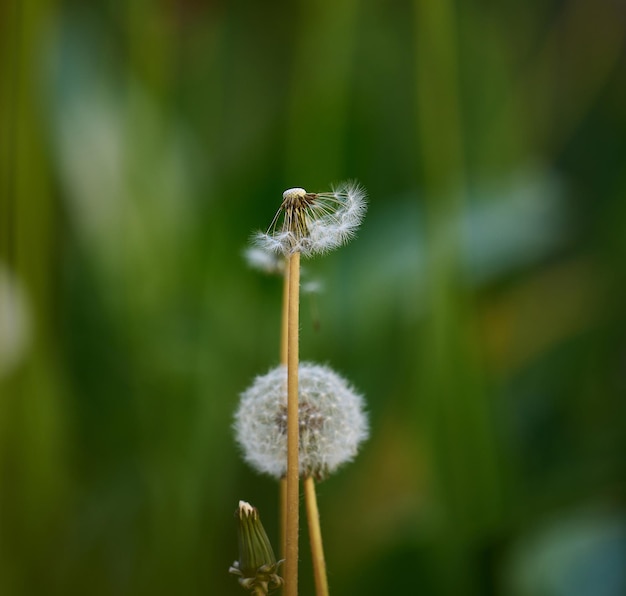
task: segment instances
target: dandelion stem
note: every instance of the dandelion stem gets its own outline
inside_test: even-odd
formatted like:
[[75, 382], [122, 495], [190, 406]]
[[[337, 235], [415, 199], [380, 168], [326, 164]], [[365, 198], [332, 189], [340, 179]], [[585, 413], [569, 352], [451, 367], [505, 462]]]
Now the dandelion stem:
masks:
[[[281, 319], [280, 352], [280, 365], [287, 366], [288, 343], [289, 283], [289, 268], [287, 265], [284, 270], [283, 281], [282, 314]], [[286, 537], [287, 483], [286, 478], [284, 475], [280, 480], [280, 523], [281, 529], [280, 558], [284, 559], [286, 556]]]
[[303, 481], [304, 488], [306, 507], [311, 549], [314, 577], [316, 592], [316, 596], [329, 596], [325, 559], [323, 548], [316, 493], [315, 483], [312, 476], [307, 476]]
[[288, 373], [287, 386], [288, 393], [287, 416], [287, 489], [286, 534], [285, 588], [284, 592], [285, 596], [297, 596], [298, 590], [298, 541], [299, 519], [299, 430], [298, 387], [299, 345], [299, 289], [300, 267], [300, 253], [294, 252], [289, 259], [288, 338], [287, 369]]
[[286, 559], [286, 538], [287, 516], [287, 480], [285, 475], [280, 480], [279, 484], [280, 498], [280, 535], [281, 539], [280, 546], [280, 559]]
[[282, 312], [281, 317], [280, 355], [280, 364], [287, 365], [288, 351], [288, 331], [289, 309], [289, 267], [287, 266], [284, 273], [283, 280]]

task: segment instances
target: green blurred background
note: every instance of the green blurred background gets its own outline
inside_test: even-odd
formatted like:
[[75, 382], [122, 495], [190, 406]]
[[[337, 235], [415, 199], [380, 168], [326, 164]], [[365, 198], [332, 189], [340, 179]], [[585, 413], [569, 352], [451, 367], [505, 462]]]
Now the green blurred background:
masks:
[[[286, 2], [4, 0], [0, 7], [0, 593], [4, 595], [187, 595], [244, 593], [226, 570], [237, 556], [233, 513], [240, 498], [256, 504], [277, 547], [277, 485], [243, 464], [230, 429], [239, 392], [278, 361], [281, 282], [248, 269], [240, 254], [254, 231], [268, 225], [288, 186], [320, 191], [341, 180], [356, 179], [369, 191], [370, 207], [358, 238], [341, 250], [305, 263], [305, 277], [323, 281], [325, 290], [302, 300], [301, 357], [331, 364], [367, 397], [372, 434], [356, 461], [318, 487], [332, 594], [412, 593], [427, 596], [617, 596], [626, 594], [626, 282], [623, 263], [626, 252], [626, 8], [614, 0], [358, 2], [354, 0]], [[301, 595], [313, 595], [306, 530], [302, 531]]]

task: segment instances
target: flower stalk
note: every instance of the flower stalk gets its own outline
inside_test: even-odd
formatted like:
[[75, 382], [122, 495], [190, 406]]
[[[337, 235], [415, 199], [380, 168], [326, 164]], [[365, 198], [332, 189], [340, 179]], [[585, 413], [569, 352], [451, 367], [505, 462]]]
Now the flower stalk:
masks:
[[285, 568], [285, 596], [297, 596], [298, 568], [299, 499], [299, 422], [298, 393], [299, 343], [299, 294], [300, 272], [300, 253], [296, 252], [289, 257], [289, 265], [288, 282], [289, 286], [288, 307], [288, 323], [287, 378], [287, 454], [285, 552], [286, 563]]
[[314, 477], [310, 476], [306, 476], [303, 482], [311, 551], [315, 586], [316, 592], [316, 596], [329, 596], [326, 565], [323, 547], [321, 530]]
[[[285, 267], [283, 278], [282, 308], [281, 321], [280, 348], [280, 364], [287, 367], [288, 343], [289, 300], [289, 267]], [[280, 551], [282, 559], [286, 557], [286, 538], [287, 516], [287, 483], [286, 476], [280, 477], [280, 528], [281, 526], [280, 540], [281, 547]]]

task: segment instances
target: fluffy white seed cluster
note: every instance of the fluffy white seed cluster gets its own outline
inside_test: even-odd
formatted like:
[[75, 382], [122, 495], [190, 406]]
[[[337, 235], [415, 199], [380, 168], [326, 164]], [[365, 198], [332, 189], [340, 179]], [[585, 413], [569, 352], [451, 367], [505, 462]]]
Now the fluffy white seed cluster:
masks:
[[288, 189], [283, 194], [283, 201], [267, 232], [257, 234], [254, 239], [258, 247], [287, 256], [299, 252], [305, 256], [324, 253], [342, 245], [353, 237], [361, 222], [366, 210], [366, 194], [363, 188], [353, 182], [344, 182], [327, 193], [309, 193], [301, 188]]
[[[300, 438], [299, 461], [301, 475], [323, 478], [356, 456], [359, 445], [368, 437], [368, 423], [363, 404], [363, 400], [345, 380], [326, 366], [305, 362], [299, 365], [299, 426]], [[243, 450], [246, 461], [258, 471], [279, 478], [285, 475], [287, 466], [287, 370], [285, 366], [279, 366], [256, 378], [253, 383], [241, 396], [240, 404], [235, 416], [235, 425], [236, 438]]]

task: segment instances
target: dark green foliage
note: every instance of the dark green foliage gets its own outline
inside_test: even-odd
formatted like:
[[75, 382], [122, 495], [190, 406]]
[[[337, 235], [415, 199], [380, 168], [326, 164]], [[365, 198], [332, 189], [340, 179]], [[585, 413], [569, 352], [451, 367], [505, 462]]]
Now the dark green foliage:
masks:
[[[259, 505], [270, 539], [277, 545], [278, 486], [245, 467], [230, 430], [239, 392], [278, 361], [281, 282], [248, 269], [240, 255], [252, 233], [270, 222], [287, 187], [324, 191], [334, 182], [355, 178], [367, 189], [371, 206], [356, 239], [340, 251], [306, 263], [304, 277], [323, 281], [325, 292], [302, 300], [302, 359], [330, 362], [366, 395], [372, 436], [355, 462], [318, 487], [331, 594], [415, 593], [424, 596], [617, 596], [626, 592], [623, 573], [626, 410], [625, 158], [626, 80], [623, 75], [625, 24], [618, 2], [348, 2], [278, 3], [47, 1], [32, 3], [9, 0], [0, 6], [0, 591], [3, 595], [124, 596], [235, 594], [241, 590], [226, 571], [238, 554], [231, 509], [240, 498]], [[314, 593], [307, 562], [301, 575], [301, 596]]]

